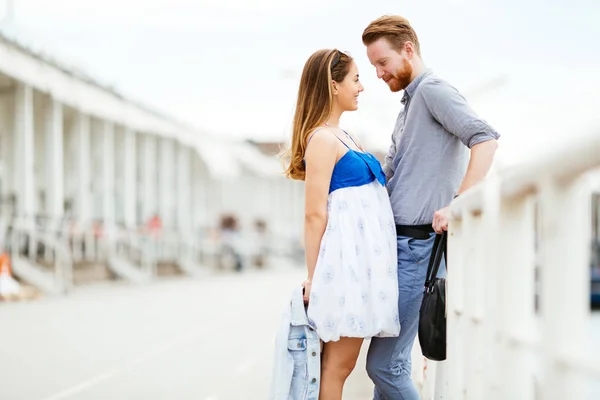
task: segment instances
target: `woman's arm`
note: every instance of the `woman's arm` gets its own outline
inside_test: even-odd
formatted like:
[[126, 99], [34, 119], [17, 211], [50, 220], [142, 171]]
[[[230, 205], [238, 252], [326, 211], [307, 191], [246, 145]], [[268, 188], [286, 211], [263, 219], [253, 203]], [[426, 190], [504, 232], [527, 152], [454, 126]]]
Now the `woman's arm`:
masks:
[[[325, 129], [321, 129], [316, 133], [307, 149], [305, 156], [306, 164], [305, 187], [305, 251], [307, 267], [307, 280], [309, 284], [312, 280], [318, 256], [321, 240], [327, 224], [327, 203], [331, 178], [337, 158], [339, 145], [338, 140], [333, 133]], [[310, 287], [305, 290], [309, 292]]]

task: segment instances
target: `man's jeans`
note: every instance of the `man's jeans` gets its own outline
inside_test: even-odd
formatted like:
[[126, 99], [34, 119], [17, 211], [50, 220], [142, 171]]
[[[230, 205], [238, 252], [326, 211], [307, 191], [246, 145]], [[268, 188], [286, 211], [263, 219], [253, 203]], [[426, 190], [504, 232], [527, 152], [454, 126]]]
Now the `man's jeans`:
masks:
[[[399, 337], [387, 338], [373, 338], [370, 345], [367, 360], [367, 372], [375, 385], [374, 400], [419, 400], [420, 398], [411, 379], [411, 352], [418, 329], [419, 314], [428, 264], [434, 242], [435, 232], [426, 240], [420, 240], [404, 236], [398, 236], [397, 240], [398, 252], [398, 275], [399, 295], [398, 304], [401, 329]], [[446, 272], [444, 260], [437, 276], [445, 276]]]

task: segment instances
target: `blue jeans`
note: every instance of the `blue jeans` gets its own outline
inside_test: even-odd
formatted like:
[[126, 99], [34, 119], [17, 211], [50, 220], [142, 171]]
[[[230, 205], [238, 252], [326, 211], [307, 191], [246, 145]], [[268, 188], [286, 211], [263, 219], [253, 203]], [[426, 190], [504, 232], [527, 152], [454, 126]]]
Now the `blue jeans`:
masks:
[[[419, 400], [420, 398], [411, 379], [411, 352], [418, 329], [419, 314], [428, 264], [436, 233], [432, 233], [429, 239], [421, 240], [399, 235], [397, 239], [398, 253], [398, 274], [399, 296], [398, 303], [401, 329], [399, 337], [385, 338], [372, 338], [367, 357], [367, 373], [375, 385], [374, 394], [374, 400]], [[437, 276], [445, 276], [446, 271], [444, 259]]]

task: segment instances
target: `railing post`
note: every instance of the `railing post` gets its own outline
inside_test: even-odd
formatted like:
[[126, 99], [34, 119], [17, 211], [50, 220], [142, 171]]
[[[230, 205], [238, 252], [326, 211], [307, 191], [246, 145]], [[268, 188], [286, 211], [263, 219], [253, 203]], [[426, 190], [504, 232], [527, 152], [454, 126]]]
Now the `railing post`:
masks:
[[548, 180], [542, 184], [540, 194], [542, 213], [542, 268], [541, 272], [542, 354], [551, 358], [544, 362], [541, 390], [543, 399], [586, 399], [586, 382], [580, 371], [576, 371], [571, 367], [576, 360], [584, 359], [585, 352], [589, 351], [588, 338], [590, 311], [589, 303], [590, 293], [589, 248], [591, 233], [591, 197], [583, 179], [577, 179], [566, 182], [559, 182]]
[[534, 399], [534, 381], [533, 350], [531, 346], [535, 341], [534, 279], [535, 255], [535, 205], [533, 195], [526, 195], [515, 198], [503, 199], [501, 207], [501, 220], [499, 228], [500, 238], [496, 246], [502, 250], [497, 253], [501, 269], [497, 275], [498, 297], [498, 310], [493, 317], [497, 319], [497, 330], [499, 338], [497, 345], [498, 379], [499, 399]]
[[448, 374], [449, 366], [449, 361], [443, 361], [441, 362], [436, 362], [434, 370], [435, 371], [434, 396], [434, 400], [447, 400], [451, 399], [449, 392], [449, 378]]
[[484, 264], [487, 260], [485, 256], [486, 247], [481, 239], [486, 236], [485, 229], [481, 215], [468, 212], [463, 217], [463, 228], [469, 231], [467, 245], [465, 249], [466, 253], [463, 259], [464, 265], [465, 311], [465, 322], [466, 330], [464, 338], [465, 360], [465, 394], [467, 399], [480, 399], [485, 398], [483, 386], [483, 373], [485, 353], [483, 333], [485, 292], [485, 270]]
[[84, 261], [89, 262], [96, 261], [95, 235], [93, 231], [93, 227], [89, 224], [86, 224], [86, 227], [84, 231], [84, 240], [83, 238], [85, 250], [84, 257]]
[[83, 235], [80, 231], [79, 227], [76, 227], [75, 231], [71, 231], [70, 235], [72, 243], [72, 257], [74, 262], [78, 262], [82, 260], [84, 256], [82, 249]]
[[502, 249], [498, 245], [500, 233], [501, 215], [501, 181], [496, 179], [489, 179], [484, 186], [480, 231], [471, 232], [471, 240], [477, 241], [478, 262], [475, 268], [477, 280], [473, 284], [477, 287], [476, 306], [477, 313], [475, 316], [481, 325], [478, 355], [478, 367], [482, 369], [478, 375], [475, 393], [469, 398], [502, 399], [499, 395], [499, 391], [502, 384], [498, 379], [498, 360], [499, 356], [498, 341], [498, 315], [499, 303], [498, 294], [499, 290], [498, 283], [504, 267], [499, 258]]
[[465, 221], [461, 217], [452, 221], [449, 226], [448, 251], [447, 257], [448, 263], [447, 280], [448, 278], [447, 307], [447, 354], [448, 374], [448, 399], [465, 399], [465, 375], [464, 371], [465, 359], [464, 337], [466, 333], [465, 308], [465, 298], [464, 294], [466, 284], [465, 280], [464, 261], [467, 239], [465, 229]]

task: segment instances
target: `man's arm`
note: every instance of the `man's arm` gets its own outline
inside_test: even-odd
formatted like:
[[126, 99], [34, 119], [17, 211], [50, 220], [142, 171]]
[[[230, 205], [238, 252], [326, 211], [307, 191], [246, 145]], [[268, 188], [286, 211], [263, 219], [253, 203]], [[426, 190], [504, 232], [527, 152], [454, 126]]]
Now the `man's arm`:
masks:
[[[498, 143], [499, 134], [473, 111], [464, 98], [457, 90], [443, 81], [434, 80], [429, 82], [423, 82], [423, 95], [428, 108], [435, 119], [449, 131], [460, 139], [462, 143], [471, 148], [471, 154], [467, 171], [459, 188], [457, 194], [462, 193], [485, 178], [491, 167]], [[433, 219], [433, 228], [438, 234], [447, 229], [450, 212], [449, 206], [435, 212]]]
[[459, 195], [485, 178], [491, 167], [496, 149], [497, 151], [498, 144], [495, 139], [493, 139], [474, 145], [471, 149], [471, 153], [468, 167], [465, 176], [457, 193], [455, 194]]
[[433, 79], [421, 83], [420, 90], [427, 106], [434, 119], [443, 126], [448, 131], [459, 138], [464, 145], [471, 149], [476, 145], [483, 142], [491, 140], [496, 140], [501, 136], [488, 123], [477, 115], [464, 98], [456, 89], [444, 81]]
[[396, 153], [396, 145], [394, 132], [391, 137], [391, 144], [387, 153], [384, 160], [383, 170], [386, 176], [386, 182], [389, 182], [392, 177], [393, 177], [394, 173], [393, 161]]
[[[496, 139], [493, 139], [474, 145], [471, 150], [471, 154], [467, 171], [460, 187], [456, 195], [457, 196], [484, 179], [492, 165], [494, 155], [498, 145]], [[447, 231], [449, 218], [452, 214], [449, 205], [434, 213], [432, 225], [436, 233], [441, 233]]]

